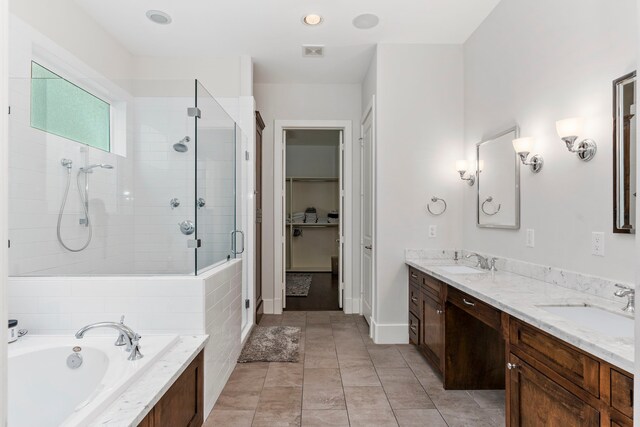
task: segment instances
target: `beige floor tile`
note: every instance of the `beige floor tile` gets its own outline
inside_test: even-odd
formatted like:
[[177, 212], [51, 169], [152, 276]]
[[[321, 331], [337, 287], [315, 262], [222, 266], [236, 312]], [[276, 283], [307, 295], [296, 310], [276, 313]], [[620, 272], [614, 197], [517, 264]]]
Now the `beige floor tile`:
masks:
[[253, 421], [255, 410], [222, 410], [214, 409], [211, 413], [203, 425], [203, 427], [251, 427]]
[[353, 410], [349, 409], [348, 413], [351, 427], [393, 427], [398, 426], [394, 413], [389, 409], [361, 409]]
[[382, 387], [344, 387], [345, 398], [348, 410], [375, 409], [391, 409], [386, 395], [384, 392]]
[[257, 427], [295, 427], [301, 425], [301, 411], [257, 411], [255, 414], [252, 426]]
[[305, 368], [315, 368], [334, 369], [338, 369], [339, 366], [337, 357], [335, 353], [331, 354], [323, 353], [315, 353], [307, 349], [305, 353], [305, 360], [304, 364]]
[[375, 348], [369, 347], [368, 351], [369, 351], [370, 356], [373, 363], [376, 368], [389, 368], [408, 367], [404, 359], [398, 350], [393, 346], [391, 346], [387, 348]]
[[218, 398], [213, 410], [217, 409], [248, 410], [254, 410], [257, 408], [261, 392], [259, 391], [235, 390], [229, 390], [225, 389]]
[[477, 402], [480, 407], [486, 409], [504, 409], [505, 405], [505, 390], [478, 390], [476, 391], [469, 391], [469, 393], [473, 399]]
[[395, 415], [400, 427], [447, 427], [446, 423], [437, 409], [403, 409], [401, 410], [394, 410]]
[[413, 372], [410, 368], [377, 368], [377, 373], [383, 385], [384, 386], [392, 384], [412, 384], [421, 385]]
[[340, 387], [342, 386], [340, 371], [339, 369], [309, 368], [304, 369], [304, 385], [305, 389], [320, 389]]
[[303, 363], [271, 363], [264, 382], [264, 388], [277, 387], [302, 387], [303, 379]]
[[411, 383], [410, 384], [396, 383], [388, 384], [384, 386], [384, 390], [393, 409], [435, 409], [435, 406], [420, 384], [416, 382], [415, 384]]
[[367, 352], [367, 356], [355, 357], [343, 356], [338, 353], [338, 360], [340, 368], [367, 367], [373, 368], [373, 364]]
[[281, 411], [279, 412], [296, 411], [301, 411], [302, 405], [302, 389], [298, 387], [273, 387], [271, 388], [264, 388], [261, 392], [257, 408], [257, 411], [265, 412]]
[[342, 377], [342, 382], [344, 386], [380, 386], [381, 384], [375, 369], [372, 367], [352, 367], [346, 368], [347, 367], [339, 369]]
[[346, 410], [309, 410], [303, 409], [302, 414], [302, 427], [349, 427], [349, 422], [347, 412]]
[[346, 406], [343, 389], [342, 387], [331, 387], [333, 388], [317, 389], [311, 389], [305, 388], [303, 391], [303, 401], [302, 405], [303, 409], [325, 410], [330, 409], [346, 409]]
[[470, 426], [479, 427], [495, 427], [494, 422], [489, 414], [480, 408], [476, 409], [464, 406], [449, 406], [442, 408], [438, 408], [442, 416], [449, 427], [466, 427]]

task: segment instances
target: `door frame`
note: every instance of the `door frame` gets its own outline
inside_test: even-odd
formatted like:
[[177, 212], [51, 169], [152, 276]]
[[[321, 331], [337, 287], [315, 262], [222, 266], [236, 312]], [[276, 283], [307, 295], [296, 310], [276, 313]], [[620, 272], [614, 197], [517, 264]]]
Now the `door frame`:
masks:
[[372, 206], [371, 219], [372, 224], [371, 237], [372, 250], [371, 256], [372, 260], [371, 285], [371, 318], [369, 322], [369, 336], [373, 338], [374, 324], [376, 317], [377, 300], [376, 271], [376, 209], [376, 168], [377, 162], [376, 151], [376, 141], [377, 137], [376, 128], [376, 96], [372, 95], [371, 99], [368, 104], [363, 113], [360, 124], [360, 195], [359, 199], [360, 205], [360, 243], [359, 247], [360, 267], [360, 313], [363, 313], [364, 295], [364, 204], [364, 145], [363, 141], [364, 129], [364, 123], [369, 116], [372, 116], [371, 146], [371, 173], [372, 177], [371, 190], [371, 202]]
[[284, 219], [285, 190], [284, 161], [285, 144], [284, 135], [284, 130], [301, 129], [343, 130], [344, 150], [343, 158], [344, 166], [344, 211], [349, 214], [340, 213], [344, 237], [344, 247], [343, 251], [344, 263], [342, 275], [344, 279], [343, 298], [343, 311], [348, 314], [355, 313], [360, 313], [359, 299], [354, 299], [352, 294], [353, 288], [351, 281], [353, 264], [352, 260], [353, 210], [352, 192], [353, 186], [353, 145], [352, 122], [348, 120], [274, 120], [274, 199], [274, 220], [273, 224], [274, 236], [274, 264], [273, 314], [281, 314], [283, 310], [286, 272], [284, 255], [286, 242]]

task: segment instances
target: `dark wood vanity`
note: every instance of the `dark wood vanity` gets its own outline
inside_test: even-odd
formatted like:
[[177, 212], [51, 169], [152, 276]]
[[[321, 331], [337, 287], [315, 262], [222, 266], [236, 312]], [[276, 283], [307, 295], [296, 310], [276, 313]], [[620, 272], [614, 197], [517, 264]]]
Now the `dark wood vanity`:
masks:
[[165, 393], [139, 425], [139, 427], [201, 427], [204, 421], [204, 404], [203, 393], [204, 351], [201, 351], [186, 369]]
[[409, 267], [409, 334], [411, 343], [417, 346], [442, 379], [444, 388], [448, 390], [506, 389], [506, 426], [586, 426], [629, 427], [633, 425], [633, 375], [556, 338], [414, 268]]

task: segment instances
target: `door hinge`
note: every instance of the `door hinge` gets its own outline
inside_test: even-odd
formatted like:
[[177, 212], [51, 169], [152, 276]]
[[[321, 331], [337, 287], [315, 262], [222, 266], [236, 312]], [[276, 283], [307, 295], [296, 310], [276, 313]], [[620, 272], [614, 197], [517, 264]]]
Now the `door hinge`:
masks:
[[189, 107], [188, 110], [188, 116], [191, 117], [201, 118], [201, 111], [199, 108], [195, 107]]
[[201, 239], [190, 239], [192, 240], [188, 240], [187, 243], [188, 248], [199, 248], [202, 246], [202, 242]]
[[11, 106], [8, 106], [8, 113], [10, 116], [11, 112]]
[[12, 247], [10, 245], [10, 240], [8, 240], [8, 248]]
[[245, 299], [245, 308], [248, 309], [250, 308], [250, 301], [249, 299]]

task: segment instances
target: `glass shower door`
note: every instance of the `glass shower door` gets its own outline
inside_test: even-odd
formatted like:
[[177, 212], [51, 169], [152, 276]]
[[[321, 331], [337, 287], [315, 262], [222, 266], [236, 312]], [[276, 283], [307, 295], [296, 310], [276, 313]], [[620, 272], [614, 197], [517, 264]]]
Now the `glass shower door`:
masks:
[[235, 257], [235, 253], [240, 251], [235, 247], [236, 213], [236, 126], [234, 121], [217, 102], [201, 83], [196, 80], [196, 116], [195, 145], [196, 149], [195, 164], [195, 181], [196, 239], [200, 240], [200, 245], [196, 250], [196, 274], [210, 267]]

